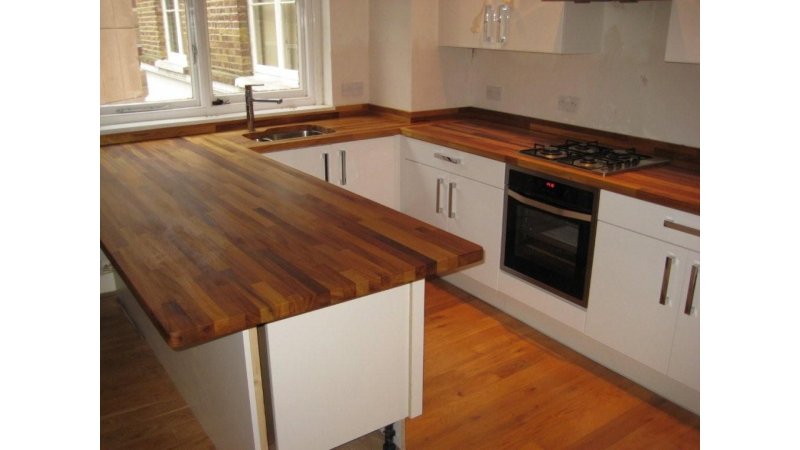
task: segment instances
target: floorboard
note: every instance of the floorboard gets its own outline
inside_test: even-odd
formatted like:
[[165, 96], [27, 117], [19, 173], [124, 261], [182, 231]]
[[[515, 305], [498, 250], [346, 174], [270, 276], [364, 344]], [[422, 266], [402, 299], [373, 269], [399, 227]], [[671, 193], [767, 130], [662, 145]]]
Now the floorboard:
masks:
[[[406, 441], [408, 449], [627, 449], [699, 449], [700, 421], [698, 416], [681, 408], [577, 353], [444, 281], [434, 280], [426, 284], [426, 297], [423, 416], [406, 421]], [[138, 336], [114, 297], [101, 298], [101, 449], [167, 449], [176, 448], [209, 449], [213, 446], [143, 339]], [[336, 450], [380, 449], [382, 441], [379, 434], [372, 434]]]

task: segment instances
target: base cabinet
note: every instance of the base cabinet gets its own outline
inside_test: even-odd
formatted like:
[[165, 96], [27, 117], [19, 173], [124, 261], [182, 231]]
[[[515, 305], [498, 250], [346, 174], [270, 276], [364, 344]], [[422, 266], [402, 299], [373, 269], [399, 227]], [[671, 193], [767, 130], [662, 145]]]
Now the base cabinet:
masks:
[[331, 183], [369, 199], [395, 209], [399, 209], [400, 197], [398, 172], [399, 160], [395, 137], [380, 138], [301, 148], [266, 153], [264, 156]]
[[[590, 337], [694, 389], [699, 391], [699, 277], [700, 257], [699, 252], [626, 228], [600, 220], [597, 228], [592, 277], [585, 332]], [[635, 208], [638, 200], [628, 199], [628, 206]], [[604, 197], [610, 193], [601, 193], [601, 210]]]
[[[471, 178], [453, 173], [458, 170], [468, 175], [474, 171], [485, 176], [494, 172], [496, 181], [501, 187], [503, 182], [504, 164], [424, 142], [407, 139], [406, 143], [412, 151], [404, 153], [408, 157], [428, 162], [454, 165], [451, 172], [410, 159], [403, 160], [402, 212], [478, 244], [484, 248], [484, 259], [481, 263], [461, 271], [461, 273], [493, 289], [497, 289], [502, 231], [503, 200], [504, 196], [502, 188], [484, 183]], [[479, 166], [487, 166], [488, 170], [481, 170]], [[437, 154], [447, 158], [436, 158]]]

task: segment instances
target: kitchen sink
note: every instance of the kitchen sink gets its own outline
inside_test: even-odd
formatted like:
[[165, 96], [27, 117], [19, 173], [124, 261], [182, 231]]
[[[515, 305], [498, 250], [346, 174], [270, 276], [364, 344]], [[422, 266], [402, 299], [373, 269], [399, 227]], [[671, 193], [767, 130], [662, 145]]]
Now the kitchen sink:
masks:
[[334, 132], [335, 130], [312, 124], [295, 125], [269, 128], [260, 132], [253, 132], [245, 134], [244, 137], [260, 142], [268, 142], [327, 134]]

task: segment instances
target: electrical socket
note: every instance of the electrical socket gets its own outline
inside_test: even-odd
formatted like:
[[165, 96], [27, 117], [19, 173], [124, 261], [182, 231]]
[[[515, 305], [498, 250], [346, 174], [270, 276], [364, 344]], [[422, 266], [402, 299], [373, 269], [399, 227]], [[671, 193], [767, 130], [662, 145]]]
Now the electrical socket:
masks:
[[356, 82], [347, 82], [341, 84], [341, 95], [345, 97], [355, 97], [363, 95], [363, 82], [360, 81]]
[[502, 87], [496, 86], [487, 86], [486, 91], [486, 99], [496, 101], [501, 101], [502, 95]]
[[575, 96], [560, 95], [558, 98], [558, 110], [565, 111], [565, 112], [574, 113], [578, 110], [580, 102], [580, 98]]

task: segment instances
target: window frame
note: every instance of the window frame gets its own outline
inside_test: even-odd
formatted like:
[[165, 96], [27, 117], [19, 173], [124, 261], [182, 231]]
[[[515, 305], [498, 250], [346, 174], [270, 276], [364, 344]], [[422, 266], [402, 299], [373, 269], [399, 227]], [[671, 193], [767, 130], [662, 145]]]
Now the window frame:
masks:
[[[213, 81], [211, 75], [210, 51], [205, 0], [185, 0], [186, 21], [188, 29], [189, 43], [188, 59], [192, 84], [193, 98], [185, 100], [100, 106], [100, 119], [101, 131], [105, 128], [109, 129], [127, 125], [143, 128], [160, 124], [166, 121], [177, 121], [185, 123], [245, 117], [244, 93], [225, 94], [213, 92]], [[256, 91], [259, 97], [281, 98], [285, 101], [280, 105], [272, 103], [254, 103], [255, 111], [284, 110], [324, 105], [323, 55], [322, 0], [297, 0], [299, 23], [298, 45], [301, 53], [299, 74], [300, 88], [280, 91]], [[222, 104], [213, 105], [214, 100], [222, 100]]]

